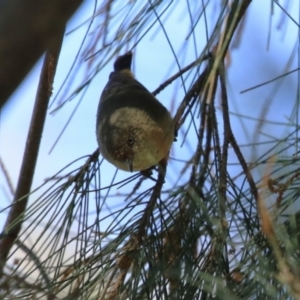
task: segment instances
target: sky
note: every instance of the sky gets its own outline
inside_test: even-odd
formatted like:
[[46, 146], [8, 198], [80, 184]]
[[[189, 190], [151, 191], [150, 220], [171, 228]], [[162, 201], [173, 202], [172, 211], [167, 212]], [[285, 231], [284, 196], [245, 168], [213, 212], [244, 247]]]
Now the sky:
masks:
[[[256, 117], [259, 109], [274, 87], [273, 83], [264, 88], [259, 88], [244, 94], [240, 94], [241, 90], [251, 87], [279, 75], [283, 72], [290, 54], [295, 44], [296, 26], [290, 22], [284, 35], [282, 30], [273, 30], [271, 38], [269, 51], [266, 51], [269, 28], [269, 3], [262, 4], [258, 1], [254, 1], [247, 17], [246, 26], [239, 48], [231, 52], [231, 64], [228, 70], [229, 78], [229, 84], [232, 89], [232, 94], [235, 99], [232, 107], [242, 114]], [[97, 146], [95, 136], [95, 118], [99, 98], [112, 66], [112, 62], [98, 74], [63, 136], [49, 156], [49, 153], [74, 107], [79, 102], [71, 101], [57, 113], [49, 114], [55, 106], [50, 107], [48, 116], [39, 159], [39, 165], [35, 179], [34, 186], [50, 174], [54, 173], [68, 161], [92, 152]], [[1, 156], [15, 186], [20, 167], [36, 91], [42, 60], [41, 59], [24, 81], [1, 112], [0, 149]], [[150, 91], [155, 89], [169, 75], [177, 72], [176, 67], [170, 73], [171, 60], [170, 49], [163, 34], [154, 37], [152, 32], [143, 42], [139, 44], [135, 52], [136, 59], [134, 65], [137, 79], [141, 81]], [[80, 44], [84, 31], [84, 27], [73, 34], [66, 36], [55, 80], [54, 95], [69, 70]], [[166, 27], [173, 46], [176, 50], [181, 46], [183, 38], [186, 34], [186, 27], [180, 25], [185, 21], [180, 10], [176, 10]], [[282, 97], [278, 96], [279, 101], [273, 101], [269, 114], [271, 119], [285, 123], [290, 111], [283, 112], [288, 106], [282, 105]], [[68, 30], [73, 29], [91, 14], [90, 6], [86, 3], [76, 14], [68, 24]], [[169, 109], [172, 96], [172, 86], [157, 97]], [[296, 76], [292, 75], [284, 79], [286, 85], [291, 86], [295, 85]], [[275, 28], [281, 18], [276, 9], [271, 26]], [[80, 81], [83, 75], [79, 74], [79, 79], [75, 78], [74, 86]], [[246, 134], [238, 129], [237, 134], [243, 138]], [[185, 64], [190, 64], [189, 55], [186, 55]], [[182, 89], [177, 96], [178, 100], [184, 94]], [[282, 88], [279, 92], [286, 93], [286, 89]], [[41, 162], [48, 161], [47, 167]], [[252, 21], [254, 17], [256, 22]]]
[[[282, 126], [283, 123], [295, 124], [291, 117], [297, 93], [297, 73], [288, 76], [283, 79], [241, 94], [242, 91], [269, 80], [284, 73], [297, 41], [298, 27], [290, 20], [279, 29], [281, 15], [276, 7], [270, 23], [270, 1], [253, 0], [247, 16], [244, 30], [238, 48], [232, 50], [227, 58], [228, 68], [228, 83], [230, 99], [230, 110], [234, 113], [250, 117], [241, 121], [240, 117], [232, 115], [232, 128], [240, 145], [254, 141], [261, 141], [286, 136], [290, 126]], [[34, 189], [43, 183], [45, 179], [56, 173], [66, 165], [79, 157], [90, 154], [97, 148], [95, 132], [96, 114], [99, 98], [113, 65], [112, 60], [97, 75], [82, 100], [72, 120], [53, 150], [49, 153], [65, 125], [74, 108], [78, 103], [78, 98], [70, 101], [55, 113], [51, 113], [56, 106], [52, 105], [48, 114], [33, 184]], [[0, 156], [4, 163], [14, 186], [16, 186], [21, 163], [42, 62], [42, 57], [0, 113]], [[171, 75], [178, 71], [173, 63], [172, 51], [163, 33], [152, 29], [134, 51], [134, 69], [136, 78], [152, 91]], [[190, 40], [186, 40], [187, 32], [187, 18], [179, 6], [170, 14], [165, 29], [176, 52], [185, 43], [190, 43], [181, 59], [182, 67], [194, 60], [195, 51]], [[85, 32], [86, 26], [66, 36], [55, 79], [54, 95], [58, 90], [72, 64]], [[184, 89], [178, 81], [156, 96], [173, 114], [184, 94]], [[181, 147], [185, 132], [181, 131], [177, 143], [172, 147], [171, 156], [179, 159], [190, 158], [191, 149], [195, 147], [195, 137], [190, 136], [188, 141]], [[69, 22], [67, 31], [71, 31], [92, 14], [88, 0]], [[8, 205], [13, 200], [3, 176], [2, 175], [0, 178], [2, 199], [0, 209]], [[177, 182], [178, 170], [184, 166], [178, 162], [169, 165], [170, 172], [167, 177], [166, 186], [171, 186]], [[115, 172], [115, 168], [105, 161], [102, 166], [104, 174], [102, 186], [109, 184]], [[249, 161], [253, 160], [266, 150], [268, 146], [245, 148], [244, 153]], [[250, 119], [259, 117], [263, 109], [267, 109], [266, 119], [274, 123], [265, 123], [260, 132], [256, 132], [257, 122]], [[76, 73], [73, 85], [79, 84], [86, 74], [89, 61], [83, 61], [84, 67]], [[205, 33], [204, 24], [197, 26], [196, 34], [204, 38], [199, 43], [198, 52], [205, 46]], [[294, 18], [298, 20], [299, 5], [293, 0], [293, 6], [290, 10]], [[129, 177], [131, 173], [118, 172], [119, 179]], [[6, 214], [1, 211], [0, 218], [0, 227], [2, 228]], [[297, 59], [293, 58], [289, 71], [297, 67]], [[269, 26], [272, 27], [269, 48], [267, 49], [269, 34]], [[230, 151], [230, 160], [235, 163], [236, 159]], [[214, 19], [213, 6], [208, 17]], [[232, 172], [237, 174], [240, 170], [232, 166]], [[264, 170], [260, 170], [254, 176], [260, 176]], [[182, 177], [182, 182], [188, 178], [188, 174]], [[32, 197], [29, 205], [37, 198]], [[178, 88], [174, 95], [174, 87]]]

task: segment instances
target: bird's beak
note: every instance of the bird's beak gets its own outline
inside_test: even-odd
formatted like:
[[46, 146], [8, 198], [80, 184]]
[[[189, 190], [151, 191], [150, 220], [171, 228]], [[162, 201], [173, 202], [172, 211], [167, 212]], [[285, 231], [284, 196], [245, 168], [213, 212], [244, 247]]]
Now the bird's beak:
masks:
[[126, 161], [126, 163], [130, 172], [133, 172], [133, 159], [131, 158], [127, 158]]

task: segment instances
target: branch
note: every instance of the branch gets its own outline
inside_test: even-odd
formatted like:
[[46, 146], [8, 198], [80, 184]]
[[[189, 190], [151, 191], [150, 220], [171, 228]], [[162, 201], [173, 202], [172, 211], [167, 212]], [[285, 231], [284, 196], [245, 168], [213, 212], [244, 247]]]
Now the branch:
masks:
[[17, 187], [12, 205], [5, 225], [4, 230], [0, 236], [0, 279], [3, 274], [3, 269], [10, 251], [20, 232], [22, 226], [24, 214], [26, 209], [30, 192], [40, 145], [43, 130], [49, 101], [52, 93], [52, 89], [53, 81], [64, 34], [64, 27], [61, 29], [59, 37], [50, 45], [45, 57], [43, 67], [42, 69], [33, 112], [22, 163]]

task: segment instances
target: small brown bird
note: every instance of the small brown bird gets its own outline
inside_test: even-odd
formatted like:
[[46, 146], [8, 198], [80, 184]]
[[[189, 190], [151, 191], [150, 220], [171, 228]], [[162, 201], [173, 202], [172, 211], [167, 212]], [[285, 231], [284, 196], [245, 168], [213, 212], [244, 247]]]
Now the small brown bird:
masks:
[[126, 171], [140, 171], [145, 170], [156, 165], [167, 156], [174, 138], [174, 122], [168, 110], [139, 82], [135, 80], [131, 70], [132, 53], [128, 51], [125, 55], [118, 57], [114, 65], [114, 71], [109, 75], [109, 80], [104, 89], [101, 96], [98, 108], [96, 130], [98, 144], [102, 156], [115, 166]]

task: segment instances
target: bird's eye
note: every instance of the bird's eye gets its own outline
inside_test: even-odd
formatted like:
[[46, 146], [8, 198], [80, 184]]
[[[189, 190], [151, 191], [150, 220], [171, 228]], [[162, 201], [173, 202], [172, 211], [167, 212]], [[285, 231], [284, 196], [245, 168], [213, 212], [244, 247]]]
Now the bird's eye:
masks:
[[134, 139], [131, 137], [130, 136], [127, 140], [127, 145], [130, 147], [132, 147], [134, 143]]

